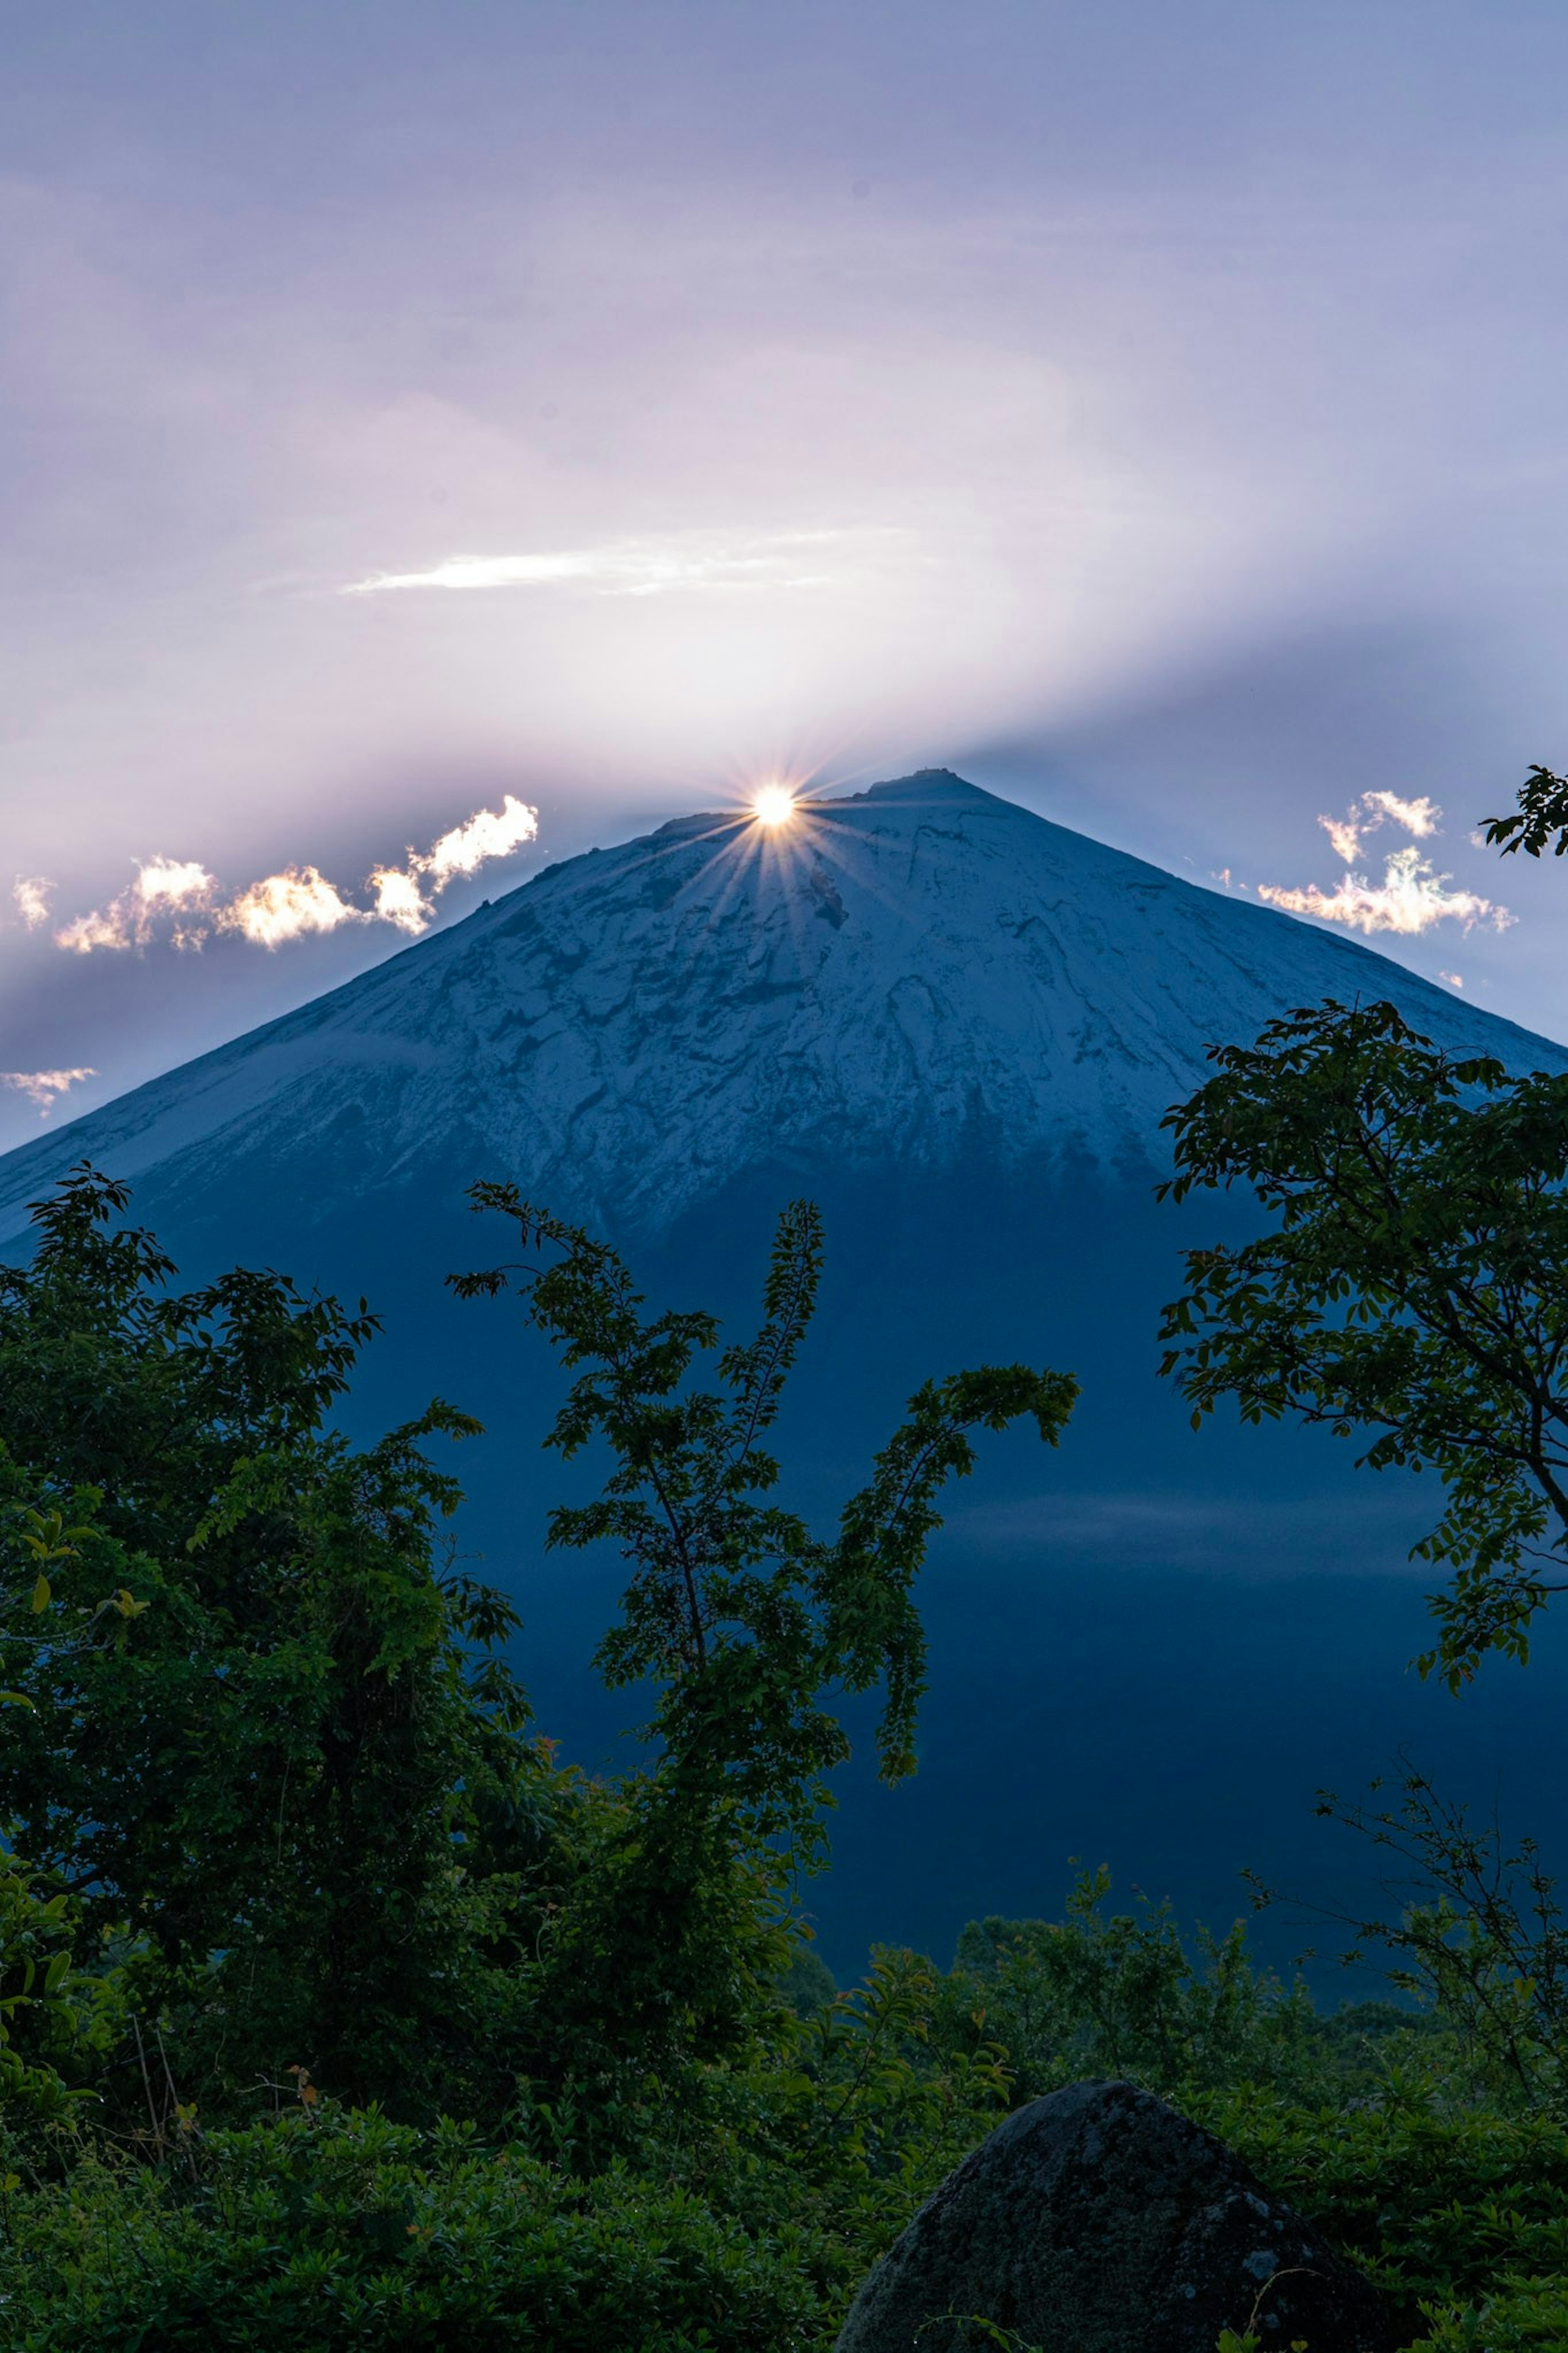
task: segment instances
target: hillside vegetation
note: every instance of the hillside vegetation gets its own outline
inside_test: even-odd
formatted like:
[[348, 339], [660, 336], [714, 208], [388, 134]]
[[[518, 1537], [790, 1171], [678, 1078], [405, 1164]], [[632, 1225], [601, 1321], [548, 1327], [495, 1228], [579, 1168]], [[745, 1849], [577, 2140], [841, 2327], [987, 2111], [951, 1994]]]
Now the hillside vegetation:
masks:
[[[842, 1993], [810, 1953], [800, 1893], [822, 1861], [841, 1694], [879, 1692], [879, 1759], [889, 1779], [911, 1771], [924, 1656], [914, 1588], [945, 1485], [976, 1467], [978, 1440], [1022, 1418], [1055, 1444], [1077, 1395], [1068, 1373], [1013, 1364], [926, 1380], [829, 1536], [788, 1510], [768, 1438], [815, 1301], [821, 1233], [807, 1202], [781, 1218], [755, 1337], [729, 1345], [705, 1314], [649, 1314], [616, 1253], [496, 1186], [477, 1192], [512, 1254], [457, 1287], [513, 1303], [557, 1347], [565, 1398], [547, 1444], [602, 1472], [597, 1501], [554, 1514], [552, 1545], [615, 1546], [628, 1579], [597, 1664], [641, 1718], [643, 1763], [619, 1778], [588, 1778], [558, 1755], [507, 1663], [511, 1609], [462, 1570], [447, 1535], [460, 1492], [437, 1450], [479, 1431], [449, 1404], [357, 1450], [331, 1424], [374, 1317], [247, 1271], [185, 1293], [120, 1185], [82, 1166], [37, 1207], [36, 1255], [0, 1284], [0, 2297], [16, 2348], [537, 2348], [543, 2353], [814, 2353], [829, 2346], [859, 2279], [928, 2192], [1012, 2105], [1080, 2076], [1129, 2075], [1206, 2123], [1387, 2288], [1423, 2353], [1568, 2343], [1568, 1929], [1529, 1841], [1510, 1852], [1419, 1776], [1348, 1820], [1400, 1860], [1413, 1892], [1392, 1917], [1352, 1925], [1390, 1971], [1392, 1999], [1329, 2014], [1250, 1961], [1244, 1927], [1184, 1938], [1160, 1906], [1117, 1908], [1104, 1871], [1080, 1876], [1055, 1921], [982, 1920], [963, 1931], [952, 1967], [889, 1948]], [[1322, 1005], [1218, 1056], [1215, 1078], [1175, 1117], [1178, 1190], [1244, 1181], [1276, 1216], [1262, 1240], [1195, 1254], [1167, 1320], [1168, 1365], [1200, 1416], [1230, 1397], [1250, 1419], [1298, 1414], [1363, 1437], [1373, 1467], [1435, 1466], [1447, 1501], [1425, 1550], [1443, 1574], [1431, 1666], [1461, 1689], [1493, 1648], [1523, 1658], [1568, 1534], [1561, 1360], [1568, 1332], [1568, 1082], [1445, 1058], [1385, 1007]]]

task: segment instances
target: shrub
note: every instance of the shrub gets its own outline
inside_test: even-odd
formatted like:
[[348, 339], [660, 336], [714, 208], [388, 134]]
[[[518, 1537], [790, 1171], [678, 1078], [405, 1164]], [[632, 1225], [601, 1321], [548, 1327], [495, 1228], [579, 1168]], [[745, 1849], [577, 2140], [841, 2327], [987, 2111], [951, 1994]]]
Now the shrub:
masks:
[[289, 2345], [300, 2353], [491, 2353], [548, 2347], [552, 2353], [784, 2353], [814, 2344], [817, 2314], [786, 2227], [773, 2240], [746, 2233], [678, 2184], [651, 2182], [618, 2166], [585, 2183], [516, 2150], [488, 2155], [462, 2126], [425, 2133], [376, 2115], [300, 2106], [296, 2113], [194, 2142], [185, 2165], [153, 2170], [86, 2158], [65, 2193], [10, 2194], [1, 2273], [13, 2353], [248, 2353], [258, 2345]]

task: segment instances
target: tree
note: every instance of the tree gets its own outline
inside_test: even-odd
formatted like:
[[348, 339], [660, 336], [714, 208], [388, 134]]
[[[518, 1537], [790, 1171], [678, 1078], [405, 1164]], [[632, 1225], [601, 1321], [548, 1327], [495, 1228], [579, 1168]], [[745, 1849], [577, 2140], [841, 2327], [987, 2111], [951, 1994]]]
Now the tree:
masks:
[[1522, 847], [1531, 857], [1538, 859], [1554, 830], [1558, 833], [1553, 854], [1560, 857], [1568, 852], [1568, 779], [1535, 764], [1519, 795], [1517, 810], [1500, 818], [1483, 820], [1486, 842], [1510, 855]]
[[982, 1367], [924, 1384], [829, 1540], [771, 1499], [781, 1468], [764, 1444], [813, 1313], [821, 1269], [821, 1220], [815, 1205], [799, 1200], [780, 1217], [757, 1336], [721, 1351], [717, 1391], [689, 1385], [695, 1357], [719, 1345], [719, 1324], [707, 1313], [669, 1311], [651, 1317], [616, 1251], [524, 1200], [513, 1186], [476, 1186], [473, 1204], [515, 1224], [522, 1259], [451, 1281], [464, 1297], [515, 1293], [575, 1377], [546, 1442], [567, 1460], [596, 1440], [607, 1446], [611, 1466], [599, 1500], [552, 1513], [548, 1542], [560, 1549], [613, 1542], [631, 1567], [619, 1621], [602, 1641], [596, 1661], [610, 1685], [652, 1684], [651, 1768], [627, 1784], [626, 1802], [555, 1930], [552, 1979], [578, 2042], [621, 2049], [714, 2044], [739, 2029], [765, 1957], [769, 1991], [780, 1957], [757, 1932], [782, 1884], [820, 1862], [826, 1772], [849, 1751], [831, 1698], [880, 1686], [885, 1698], [876, 1739], [884, 1778], [910, 1773], [925, 1650], [912, 1592], [946, 1481], [973, 1468], [972, 1433], [1031, 1417], [1045, 1441], [1055, 1444], [1078, 1393], [1071, 1377], [1019, 1365]]
[[1432, 1599], [1439, 1641], [1425, 1660], [1458, 1688], [1492, 1648], [1525, 1659], [1532, 1617], [1555, 1590], [1568, 1540], [1568, 1077], [1511, 1075], [1493, 1058], [1454, 1059], [1410, 1027], [1390, 1003], [1349, 1008], [1331, 999], [1269, 1024], [1255, 1046], [1212, 1049], [1216, 1074], [1169, 1115], [1177, 1173], [1160, 1191], [1179, 1201], [1196, 1189], [1247, 1186], [1275, 1222], [1254, 1240], [1188, 1251], [1185, 1291], [1163, 1314], [1163, 1366], [1193, 1406], [1194, 1426], [1229, 1395], [1250, 1423], [1289, 1416], [1368, 1439], [1363, 1463], [1435, 1469], [1445, 1487], [1445, 1512], [1416, 1554], [1449, 1567], [1452, 1582]]
[[[1348, 1007], [1331, 999], [1269, 1025], [1254, 1046], [1212, 1048], [1216, 1075], [1169, 1114], [1177, 1173], [1160, 1194], [1180, 1201], [1194, 1189], [1247, 1186], [1279, 1224], [1250, 1243], [1189, 1251], [1186, 1292], [1164, 1311], [1163, 1371], [1175, 1376], [1198, 1423], [1227, 1394], [1251, 1422], [1287, 1415], [1372, 1438], [1363, 1462], [1435, 1469], [1445, 1484], [1447, 1510], [1415, 1554], [1450, 1566], [1452, 1582], [1430, 1602], [1440, 1629], [1437, 1645], [1418, 1662], [1458, 1688], [1492, 1648], [1527, 1659], [1530, 1628], [1568, 1553], [1568, 1078], [1510, 1075], [1494, 1057], [1451, 1058], [1406, 1024], [1391, 1003]], [[1568, 851], [1568, 779], [1534, 765], [1510, 815], [1484, 821], [1489, 844], [1538, 858], [1555, 829], [1557, 856]]]
[[349, 2094], [425, 2114], [476, 2059], [535, 1924], [530, 1884], [545, 1867], [560, 1778], [528, 1731], [528, 1705], [497, 1652], [516, 1621], [502, 1598], [440, 1568], [437, 1535], [460, 1493], [424, 1451], [431, 1436], [466, 1436], [479, 1425], [441, 1404], [362, 1451], [325, 1425], [375, 1318], [300, 1294], [283, 1276], [237, 1270], [184, 1294], [168, 1288], [174, 1267], [148, 1233], [118, 1224], [128, 1189], [81, 1166], [34, 1210], [38, 1243], [31, 1266], [0, 1272], [0, 1680], [26, 1702], [0, 1717], [0, 1816], [7, 1839], [71, 1899], [88, 1938], [112, 1937], [144, 2010], [166, 2021], [184, 2092], [222, 2105], [291, 2063]]

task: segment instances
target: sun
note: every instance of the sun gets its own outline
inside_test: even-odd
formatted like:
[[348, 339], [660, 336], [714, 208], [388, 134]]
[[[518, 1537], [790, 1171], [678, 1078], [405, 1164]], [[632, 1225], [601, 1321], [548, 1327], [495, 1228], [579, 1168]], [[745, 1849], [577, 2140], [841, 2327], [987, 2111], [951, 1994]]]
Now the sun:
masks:
[[752, 812], [755, 821], [771, 828], [785, 825], [794, 817], [796, 806], [795, 796], [787, 786], [774, 783], [760, 786], [752, 797]]

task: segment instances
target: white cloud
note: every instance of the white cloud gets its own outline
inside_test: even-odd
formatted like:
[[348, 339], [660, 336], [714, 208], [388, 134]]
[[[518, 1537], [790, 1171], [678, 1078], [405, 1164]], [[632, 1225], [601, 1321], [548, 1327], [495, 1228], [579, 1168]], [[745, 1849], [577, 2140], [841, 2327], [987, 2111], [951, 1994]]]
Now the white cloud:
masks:
[[312, 865], [289, 868], [250, 885], [218, 913], [217, 928], [237, 932], [248, 940], [270, 949], [310, 933], [331, 933], [345, 923], [369, 921], [372, 917], [342, 898], [335, 886]]
[[134, 944], [133, 930], [126, 918], [125, 902], [129, 894], [122, 894], [105, 911], [95, 911], [72, 920], [54, 934], [57, 946], [84, 955], [96, 949], [126, 950]]
[[1412, 800], [1403, 799], [1387, 790], [1373, 790], [1363, 795], [1361, 806], [1369, 813], [1387, 818], [1418, 839], [1429, 838], [1437, 828], [1443, 813], [1426, 796]]
[[508, 794], [500, 811], [482, 809], [442, 836], [425, 852], [408, 850], [405, 869], [377, 867], [368, 880], [376, 899], [375, 916], [411, 933], [422, 931], [435, 917], [430, 897], [439, 894], [454, 878], [469, 876], [491, 860], [506, 856], [538, 836], [538, 810]]
[[1454, 972], [1439, 968], [1438, 977], [1457, 991], [1462, 991], [1464, 987], [1462, 976]]
[[456, 876], [468, 876], [490, 860], [507, 855], [538, 836], [538, 811], [508, 794], [500, 811], [480, 810], [463, 824], [442, 835], [422, 859], [413, 861], [418, 871], [431, 877], [432, 887], [438, 891]]
[[84, 1066], [67, 1069], [30, 1071], [0, 1071], [0, 1085], [21, 1092], [40, 1107], [40, 1116], [47, 1117], [55, 1101], [71, 1087], [98, 1074], [92, 1067]]
[[[156, 857], [140, 863], [135, 880], [106, 906], [73, 919], [54, 933], [56, 945], [79, 954], [140, 949], [160, 935], [180, 949], [199, 948], [215, 931], [233, 933], [270, 949], [308, 934], [330, 933], [347, 923], [384, 922], [410, 934], [420, 934], [435, 918], [434, 900], [453, 880], [471, 875], [490, 860], [509, 855], [538, 836], [538, 810], [508, 794], [498, 810], [481, 809], [437, 839], [426, 851], [407, 850], [404, 867], [376, 866], [363, 885], [374, 901], [370, 909], [356, 904], [312, 865], [290, 865], [223, 901], [216, 878], [201, 862]], [[42, 893], [53, 887], [40, 881], [15, 886], [26, 922], [40, 922], [47, 915]]]
[[159, 918], [170, 919], [170, 935], [176, 948], [199, 948], [209, 928], [205, 919], [213, 906], [217, 879], [197, 861], [174, 861], [160, 855], [140, 863], [136, 879], [106, 907], [73, 920], [55, 934], [56, 945], [83, 954], [100, 948], [121, 950], [143, 946], [155, 935]]
[[375, 894], [374, 917], [414, 934], [423, 931], [433, 918], [434, 910], [413, 875], [399, 869], [377, 867], [369, 877], [369, 886]]
[[1294, 889], [1258, 885], [1258, 896], [1279, 909], [1345, 924], [1369, 934], [1382, 931], [1411, 935], [1422, 934], [1443, 921], [1458, 921], [1467, 931], [1479, 920], [1500, 931], [1515, 921], [1509, 911], [1471, 892], [1448, 890], [1452, 877], [1438, 873], [1414, 845], [1389, 855], [1382, 884], [1370, 884], [1365, 877], [1348, 871], [1335, 890], [1328, 892], [1314, 884]]
[[216, 885], [216, 878], [197, 861], [176, 861], [159, 856], [142, 863], [132, 889], [135, 899], [148, 910], [160, 907], [184, 909], [209, 903]]
[[1376, 789], [1363, 793], [1341, 819], [1321, 814], [1317, 821], [1328, 834], [1335, 853], [1349, 868], [1359, 855], [1363, 839], [1391, 821], [1418, 839], [1426, 839], [1437, 830], [1443, 811], [1426, 797], [1405, 800], [1389, 790]]
[[36, 928], [47, 922], [48, 914], [48, 897], [55, 885], [44, 877], [18, 877], [14, 883], [12, 895], [22, 921], [28, 928]]
[[666, 540], [618, 542], [581, 550], [486, 556], [457, 554], [421, 571], [377, 574], [344, 586], [340, 595], [361, 596], [415, 590], [484, 590], [575, 586], [598, 596], [647, 596], [679, 592], [818, 587], [832, 585], [834, 572], [801, 572], [802, 550], [837, 550], [842, 557], [866, 553], [868, 542], [904, 538], [902, 533], [821, 530], [752, 534], [683, 533]]

